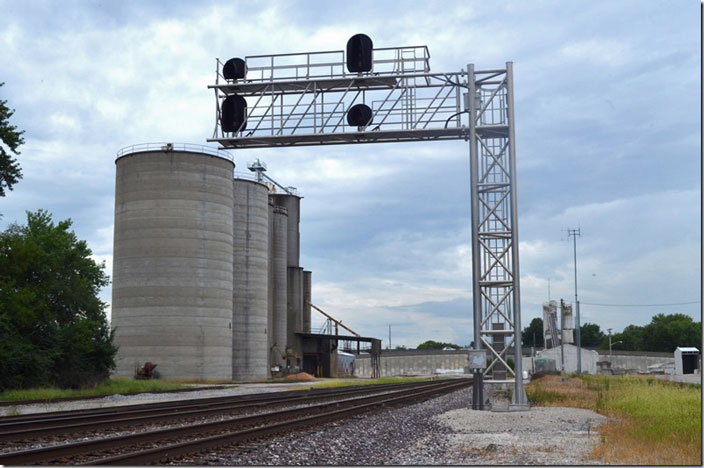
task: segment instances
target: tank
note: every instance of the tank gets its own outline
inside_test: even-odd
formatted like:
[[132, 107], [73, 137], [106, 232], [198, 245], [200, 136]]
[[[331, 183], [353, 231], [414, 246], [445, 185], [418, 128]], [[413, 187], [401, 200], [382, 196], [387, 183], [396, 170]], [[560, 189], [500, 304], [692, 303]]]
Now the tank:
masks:
[[269, 376], [271, 376], [271, 369], [276, 363], [274, 357], [273, 347], [275, 342], [274, 337], [274, 294], [275, 290], [274, 285], [274, 263], [273, 259], [274, 239], [274, 206], [273, 201], [269, 198], [268, 209], [268, 271], [267, 294], [267, 344], [268, 356]]
[[287, 254], [288, 214], [286, 209], [280, 206], [273, 206], [273, 240], [271, 258], [273, 273], [273, 321], [272, 325], [273, 331], [273, 342], [271, 348], [272, 365], [285, 366], [285, 358], [287, 339]]
[[300, 266], [300, 234], [299, 230], [300, 218], [300, 197], [295, 195], [283, 194], [272, 194], [271, 197], [276, 205], [286, 208], [288, 214], [287, 225], [287, 266], [292, 267], [296, 267]]
[[268, 188], [264, 184], [244, 179], [234, 179], [232, 183], [234, 196], [233, 212], [233, 285], [232, 338], [232, 379], [246, 381], [266, 379], [268, 375], [267, 321], [268, 309], [268, 234], [269, 220]]
[[305, 270], [302, 273], [303, 304], [302, 305], [302, 331], [305, 333], [311, 333], [311, 307], [310, 303], [312, 302], [311, 296], [312, 278], [312, 272]]
[[118, 348], [115, 375], [131, 377], [136, 366], [142, 366], [148, 361], [155, 363], [162, 379], [230, 380], [232, 376], [232, 335], [231, 331], [233, 274], [232, 209], [233, 199], [232, 185], [233, 162], [215, 151], [211, 154], [199, 152], [174, 150], [170, 144], [160, 150], [144, 145], [145, 150], [131, 149], [120, 154], [116, 161], [116, 180], [111, 328], [115, 328], [115, 343]]
[[300, 357], [301, 351], [300, 342], [294, 333], [303, 331], [302, 319], [303, 313], [303, 269], [300, 267], [293, 267], [289, 266], [287, 278], [288, 285], [287, 289], [288, 293], [287, 316], [287, 347], [292, 348]]

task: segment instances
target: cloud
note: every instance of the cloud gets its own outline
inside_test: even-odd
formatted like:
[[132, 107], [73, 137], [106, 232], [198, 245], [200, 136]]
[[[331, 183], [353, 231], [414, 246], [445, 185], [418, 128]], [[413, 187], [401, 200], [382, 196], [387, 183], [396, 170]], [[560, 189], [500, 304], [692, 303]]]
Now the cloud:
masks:
[[[164, 141], [205, 143], [215, 124], [213, 92], [206, 87], [214, 81], [215, 60], [250, 55], [344, 49], [348, 37], [361, 31], [371, 36], [376, 47], [428, 45], [432, 70], [457, 72], [471, 63], [483, 69], [515, 62], [517, 176], [523, 323], [538, 315], [550, 284], [552, 298], [573, 296], [572, 246], [562, 230], [581, 226], [583, 235], [578, 239], [579, 279], [584, 301], [609, 303], [678, 302], [701, 296], [701, 242], [700, 45], [690, 39], [701, 32], [697, 5], [650, 2], [406, 2], [402, 4], [305, 2], [232, 3], [213, 0], [199, 3], [15, 2], [6, 3], [0, 35], [2, 82], [0, 97], [17, 110], [11, 122], [27, 132], [20, 160], [25, 178], [2, 201], [2, 226], [24, 219], [24, 211], [47, 208], [57, 220], [72, 217], [78, 237], [88, 240], [96, 259], [111, 262], [115, 152], [134, 143]], [[268, 174], [284, 185], [297, 186], [303, 195], [301, 219], [302, 264], [313, 271], [313, 299], [363, 335], [385, 337], [390, 322], [395, 343], [413, 346], [429, 338], [466, 344], [471, 332], [471, 275], [468, 144], [461, 142], [361, 145], [234, 151], [237, 170], [246, 172], [246, 162], [259, 157], [270, 165]], [[630, 323], [646, 323], [655, 310], [585, 308], [584, 318], [618, 330]], [[697, 317], [699, 305], [684, 311]], [[110, 287], [100, 296], [109, 301]]]

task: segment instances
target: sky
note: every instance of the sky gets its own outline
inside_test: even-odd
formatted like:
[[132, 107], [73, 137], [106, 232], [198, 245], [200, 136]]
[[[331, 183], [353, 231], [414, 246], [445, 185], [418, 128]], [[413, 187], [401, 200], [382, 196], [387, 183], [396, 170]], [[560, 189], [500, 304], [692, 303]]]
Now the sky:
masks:
[[[204, 1], [0, 1], [0, 98], [16, 111], [10, 122], [26, 132], [19, 159], [24, 177], [0, 203], [0, 229], [26, 220], [26, 211], [48, 209], [56, 221], [71, 218], [75, 232], [112, 271], [115, 159], [118, 149], [137, 143], [174, 142], [206, 144], [215, 124], [213, 85], [217, 58], [344, 49], [348, 38], [359, 32], [371, 37], [376, 47], [429, 46], [431, 71], [458, 72], [471, 63], [479, 70], [514, 64], [517, 195], [522, 327], [542, 314], [542, 303], [549, 299], [574, 301], [573, 241], [566, 230], [578, 228], [577, 265], [581, 320], [618, 332], [628, 325], [646, 325], [654, 314], [683, 313], [701, 321], [701, 14], [699, 1], [406, 1], [402, 2]], [[268, 176], [301, 192], [301, 266], [313, 272], [312, 302], [363, 336], [381, 337], [386, 348], [391, 326], [391, 344], [413, 347], [427, 339], [468, 345], [472, 339], [469, 156], [468, 142], [461, 141], [232, 150], [237, 170], [246, 172], [246, 162], [259, 158], [268, 164]], [[110, 287], [101, 291], [101, 298], [110, 304]], [[324, 318], [313, 315], [313, 328], [320, 327]]]

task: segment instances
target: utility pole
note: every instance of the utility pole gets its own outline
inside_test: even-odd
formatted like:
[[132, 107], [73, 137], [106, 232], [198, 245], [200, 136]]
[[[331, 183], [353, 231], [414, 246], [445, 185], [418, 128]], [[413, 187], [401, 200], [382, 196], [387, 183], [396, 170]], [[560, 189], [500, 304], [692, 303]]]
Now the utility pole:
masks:
[[580, 308], [578, 299], [577, 278], [577, 265], [576, 242], [576, 237], [581, 235], [581, 228], [576, 229], [568, 229], [568, 237], [573, 237], [574, 267], [575, 300], [576, 314], [576, 333], [577, 355], [577, 370], [579, 376], [582, 372], [581, 363], [581, 343]]

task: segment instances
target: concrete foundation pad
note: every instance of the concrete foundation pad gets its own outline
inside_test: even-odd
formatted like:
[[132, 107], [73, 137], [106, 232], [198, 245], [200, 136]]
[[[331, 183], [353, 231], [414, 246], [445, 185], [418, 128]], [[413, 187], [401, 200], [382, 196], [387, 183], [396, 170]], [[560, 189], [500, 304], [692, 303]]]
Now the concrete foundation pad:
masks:
[[511, 403], [513, 404], [509, 404], [508, 409], [510, 411], [529, 411], [531, 408], [529, 404], [517, 404]]

